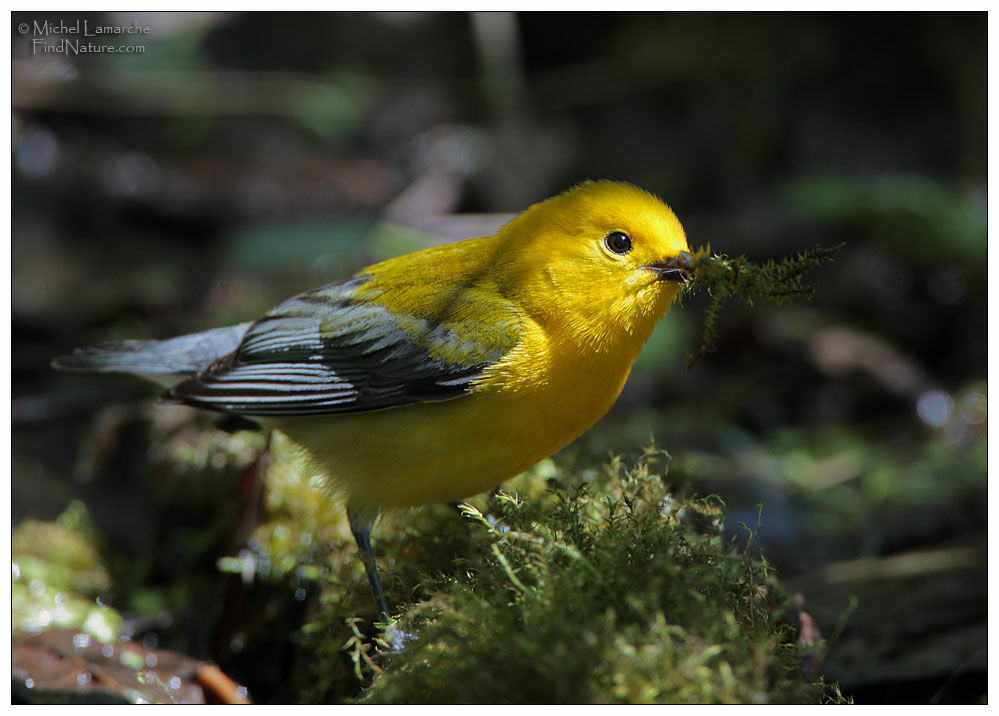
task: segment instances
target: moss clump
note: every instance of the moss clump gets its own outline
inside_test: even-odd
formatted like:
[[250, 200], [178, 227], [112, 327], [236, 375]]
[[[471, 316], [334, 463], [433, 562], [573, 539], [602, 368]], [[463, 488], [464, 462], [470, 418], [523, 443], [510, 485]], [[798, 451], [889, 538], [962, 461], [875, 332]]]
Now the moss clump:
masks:
[[[248, 545], [249, 549], [241, 557], [223, 558], [219, 563], [222, 571], [248, 575], [248, 570], [254, 572], [256, 576], [278, 582], [291, 575], [296, 583], [294, 588], [308, 587], [308, 583], [340, 577], [339, 572], [344, 567], [341, 555], [353, 548], [353, 540], [343, 506], [329, 494], [311, 474], [307, 460], [300, 450], [278, 433], [271, 435], [270, 454], [265, 475], [264, 518], [255, 528]], [[347, 571], [363, 573], [363, 566], [347, 566]]]
[[688, 297], [702, 291], [707, 292], [711, 297], [705, 313], [701, 343], [697, 351], [685, 357], [688, 368], [702, 356], [714, 350], [717, 339], [717, 323], [723, 303], [731, 297], [740, 296], [751, 306], [758, 302], [771, 302], [780, 305], [800, 296], [811, 298], [814, 289], [804, 281], [805, 274], [825, 263], [832, 261], [843, 245], [830, 248], [817, 247], [778, 261], [771, 259], [762, 264], [751, 263], [744, 254], [732, 259], [723, 254], [712, 254], [709, 247], [702, 247], [692, 255], [688, 267], [693, 275], [682, 295]]
[[[525, 503], [508, 493], [494, 493], [482, 509], [463, 505], [467, 551], [453, 556], [449, 567], [423, 571], [417, 597], [388, 632], [396, 643], [392, 648], [383, 639], [375, 650], [356, 637], [348, 643], [360, 674], [379, 664], [360, 699], [368, 703], [815, 703], [838, 698], [838, 692], [823, 684], [804, 682], [796, 646], [780, 618], [778, 590], [764, 562], [747, 552], [731, 553], [720, 538], [722, 506], [717, 498], [677, 500], [663, 484], [663, 454], [650, 449], [630, 470], [618, 459], [596, 480], [551, 492], [542, 502]], [[430, 551], [441, 546], [439, 527], [424, 535], [407, 529], [406, 540], [411, 551], [421, 542]]]
[[26, 519], [14, 530], [11, 538], [12, 558], [12, 580], [11, 591], [12, 625], [15, 630], [37, 635], [49, 629], [60, 628], [80, 629], [104, 643], [112, 643], [117, 638], [121, 624], [121, 616], [95, 596], [110, 589], [111, 582], [96, 545], [97, 538], [83, 503], [74, 500], [55, 523]]

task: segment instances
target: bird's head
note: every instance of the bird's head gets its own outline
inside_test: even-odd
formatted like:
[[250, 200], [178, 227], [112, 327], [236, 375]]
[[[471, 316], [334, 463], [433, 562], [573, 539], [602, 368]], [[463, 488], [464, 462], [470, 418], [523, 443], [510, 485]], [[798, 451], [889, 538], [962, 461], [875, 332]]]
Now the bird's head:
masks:
[[671, 209], [656, 196], [629, 184], [607, 181], [586, 182], [548, 200], [535, 205], [506, 225], [501, 232], [508, 286], [539, 321], [548, 322], [553, 329], [564, 328], [577, 331], [591, 342], [615, 341], [622, 332], [643, 342], [678, 294], [689, 274], [690, 256], [684, 229]]

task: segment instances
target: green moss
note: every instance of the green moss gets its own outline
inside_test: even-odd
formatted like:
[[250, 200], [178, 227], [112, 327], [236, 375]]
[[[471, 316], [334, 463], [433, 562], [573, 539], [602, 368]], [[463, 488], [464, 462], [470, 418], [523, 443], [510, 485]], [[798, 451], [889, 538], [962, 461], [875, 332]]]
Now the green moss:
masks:
[[[731, 553], [718, 534], [724, 508], [717, 498], [677, 500], [662, 482], [668, 457], [651, 449], [630, 469], [616, 459], [601, 476], [551, 489], [543, 499], [526, 502], [504, 491], [462, 508], [463, 521], [432, 509], [402, 530], [390, 530], [379, 542], [383, 553], [397, 556], [386, 572], [390, 595], [402, 613], [375, 646], [365, 641], [353, 621], [345, 643], [356, 673], [373, 677], [358, 698], [365, 703], [814, 703], [841, 698], [833, 687], [803, 681], [797, 650], [780, 616], [782, 600], [765, 562], [746, 552]], [[305, 631], [330, 636], [337, 618], [329, 609], [320, 609]], [[318, 672], [313, 670], [312, 698], [329, 695]], [[403, 558], [393, 549], [405, 545]]]
[[271, 453], [265, 476], [264, 519], [255, 529], [246, 550], [239, 556], [224, 558], [218, 562], [222, 571], [254, 575], [277, 583], [290, 576], [299, 582], [341, 581], [358, 571], [363, 577], [363, 568], [343, 559], [344, 552], [353, 550], [353, 540], [343, 506], [327, 492], [315, 478], [311, 477], [308, 463], [302, 454], [279, 434], [272, 434]]
[[43, 522], [29, 519], [22, 522], [13, 532], [11, 548], [14, 563], [18, 565], [21, 578], [28, 581], [40, 580], [58, 589], [83, 593], [96, 593], [109, 587], [110, 579], [94, 543], [89, 521], [86, 517], [86, 509], [81, 502], [73, 502], [55, 522]]
[[95, 597], [110, 587], [110, 578], [95, 544], [96, 538], [85, 507], [81, 502], [72, 502], [54, 523], [25, 519], [12, 533], [12, 582], [11, 589], [12, 623], [14, 629], [38, 635], [49, 628], [73, 628], [82, 630], [105, 644], [117, 639], [122, 617]]
[[700, 249], [691, 257], [690, 267], [694, 275], [686, 286], [682, 297], [705, 291], [711, 298], [705, 312], [701, 344], [695, 353], [686, 355], [687, 368], [702, 356], [714, 350], [717, 339], [717, 323], [723, 303], [733, 296], [740, 296], [751, 306], [761, 302], [770, 302], [780, 305], [802, 296], [808, 298], [812, 296], [813, 288], [804, 282], [805, 274], [832, 260], [841, 248], [841, 244], [832, 248], [817, 247], [778, 261], [771, 259], [761, 264], [750, 262], [744, 254], [732, 259], [723, 254], [712, 254], [709, 247]]

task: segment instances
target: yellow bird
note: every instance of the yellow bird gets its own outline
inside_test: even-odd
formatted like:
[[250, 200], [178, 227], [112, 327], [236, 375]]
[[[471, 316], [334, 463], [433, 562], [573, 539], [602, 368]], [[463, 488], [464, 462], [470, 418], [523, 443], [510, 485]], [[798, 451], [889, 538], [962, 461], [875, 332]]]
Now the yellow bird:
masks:
[[442, 245], [362, 268], [352, 279], [308, 291], [285, 301], [254, 322], [161, 341], [131, 341], [78, 350], [52, 363], [63, 370], [139, 373], [170, 387], [164, 398], [221, 412], [250, 416], [278, 430], [307, 451], [329, 483], [344, 498], [382, 621], [389, 616], [369, 537], [380, 510], [438, 502], [457, 501], [496, 486], [567, 445], [604, 415], [621, 391], [639, 351], [688, 278], [689, 254], [684, 230], [673, 212], [657, 197], [624, 182], [588, 181], [531, 207], [505, 225], [496, 235]]

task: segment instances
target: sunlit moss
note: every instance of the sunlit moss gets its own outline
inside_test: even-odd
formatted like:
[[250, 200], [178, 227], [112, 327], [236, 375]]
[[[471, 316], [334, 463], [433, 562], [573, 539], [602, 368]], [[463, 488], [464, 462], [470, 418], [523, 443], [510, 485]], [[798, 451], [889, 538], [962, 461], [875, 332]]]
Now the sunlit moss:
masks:
[[12, 627], [17, 630], [38, 634], [49, 628], [78, 628], [106, 644], [117, 639], [121, 624], [121, 616], [97, 599], [98, 594], [110, 587], [110, 577], [100, 558], [95, 542], [96, 538], [85, 507], [79, 502], [73, 502], [55, 522], [25, 520], [12, 533], [12, 580], [11, 591]]
[[264, 519], [254, 532], [249, 544], [256, 561], [253, 568], [259, 573], [277, 578], [296, 572], [308, 578], [328, 578], [331, 561], [353, 542], [343, 506], [326, 491], [318, 478], [311, 476], [308, 463], [298, 450], [278, 433], [271, 438], [271, 452], [265, 476]]
[[11, 536], [12, 561], [19, 566], [20, 578], [25, 581], [40, 580], [56, 588], [74, 592], [94, 594], [109, 587], [111, 579], [101, 561], [84, 505], [74, 501], [55, 522], [44, 522], [36, 520], [26, 520], [19, 524]]
[[[781, 598], [765, 563], [744, 552], [731, 553], [719, 535], [723, 507], [717, 499], [677, 500], [662, 481], [669, 457], [651, 449], [630, 468], [617, 459], [595, 480], [566, 480], [540, 500], [524, 500], [504, 491], [487, 498], [484, 509], [463, 505], [461, 515], [436, 512], [432, 526], [418, 519], [401, 533], [389, 533], [380, 542], [389, 554], [403, 540], [410, 555], [386, 569], [399, 617], [376, 648], [354, 632], [343, 641], [358, 673], [373, 681], [359, 696], [368, 703], [810, 703], [840, 698], [832, 688], [802, 679], [797, 653], [781, 620]], [[322, 607], [305, 631], [329, 635], [337, 617]], [[312, 697], [330, 696], [314, 663], [310, 668]], [[419, 564], [419, 574], [408, 573], [409, 593], [398, 589], [400, 573], [412, 570]]]

